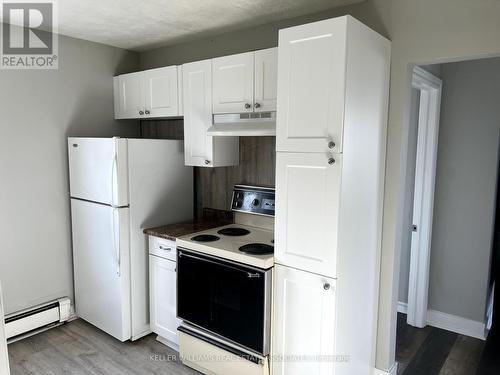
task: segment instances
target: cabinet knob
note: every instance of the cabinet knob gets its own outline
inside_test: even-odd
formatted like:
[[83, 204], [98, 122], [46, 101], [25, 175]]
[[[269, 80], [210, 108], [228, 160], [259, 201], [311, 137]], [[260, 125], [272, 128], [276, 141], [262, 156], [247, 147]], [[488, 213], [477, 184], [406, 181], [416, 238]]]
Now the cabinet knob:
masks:
[[150, 113], [149, 109], [148, 111], [147, 109], [145, 112], [146, 115], [149, 115]]
[[333, 149], [335, 146], [335, 142], [331, 141], [328, 143], [328, 148], [331, 149]]
[[251, 104], [250, 103], [246, 103], [245, 105], [245, 109], [250, 109], [251, 108]]
[[254, 108], [260, 108], [261, 106], [261, 104], [259, 103], [255, 103], [254, 106]]
[[144, 115], [144, 113], [141, 109], [139, 112], [139, 115]]
[[323, 286], [324, 290], [329, 290], [331, 286], [329, 283], [325, 283]]
[[332, 157], [331, 156], [328, 160], [328, 164], [331, 165], [333, 165], [335, 163], [335, 159]]
[[208, 160], [206, 160], [204, 161], [205, 165], [209, 165], [210, 163], [210, 161]]

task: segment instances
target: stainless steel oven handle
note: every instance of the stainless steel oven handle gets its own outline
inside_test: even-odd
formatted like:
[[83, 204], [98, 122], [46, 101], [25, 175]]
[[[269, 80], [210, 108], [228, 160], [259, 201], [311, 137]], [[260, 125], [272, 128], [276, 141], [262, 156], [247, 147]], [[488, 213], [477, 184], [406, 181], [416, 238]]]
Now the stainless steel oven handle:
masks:
[[178, 256], [181, 257], [185, 256], [186, 257], [218, 265], [246, 274], [248, 279], [249, 278], [260, 278], [261, 275], [258, 273], [253, 273], [239, 269], [239, 268], [235, 267], [215, 261], [212, 260], [199, 257], [189, 254], [187, 254], [183, 252], [179, 252]]

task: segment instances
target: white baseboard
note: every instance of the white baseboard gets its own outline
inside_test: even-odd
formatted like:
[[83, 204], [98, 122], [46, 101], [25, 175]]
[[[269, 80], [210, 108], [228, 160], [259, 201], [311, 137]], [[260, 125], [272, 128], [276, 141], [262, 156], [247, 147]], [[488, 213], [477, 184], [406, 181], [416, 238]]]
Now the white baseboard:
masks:
[[398, 312], [400, 313], [407, 314], [408, 307], [407, 303], [403, 302], [398, 302], [397, 309]]
[[464, 335], [484, 340], [486, 339], [485, 328], [485, 324], [480, 322], [475, 321], [457, 316], [433, 310], [429, 310], [427, 316], [427, 321], [429, 325]]
[[397, 373], [398, 364], [399, 363], [395, 362], [389, 371], [381, 370], [377, 368], [374, 368], [373, 375], [396, 375]]
[[[486, 324], [480, 322], [449, 314], [433, 310], [428, 310], [427, 315], [427, 324], [431, 326], [464, 335], [483, 340], [486, 340]], [[398, 312], [406, 314], [408, 308], [406, 303], [398, 302]]]

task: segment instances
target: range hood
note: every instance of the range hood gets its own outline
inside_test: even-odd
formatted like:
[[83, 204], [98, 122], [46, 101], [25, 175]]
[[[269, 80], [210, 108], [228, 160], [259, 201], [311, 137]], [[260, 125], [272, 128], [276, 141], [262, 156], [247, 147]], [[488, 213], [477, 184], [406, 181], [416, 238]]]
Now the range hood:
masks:
[[208, 135], [217, 136], [276, 136], [276, 112], [252, 112], [250, 113], [224, 114], [219, 114], [213, 115], [213, 124], [207, 131]]

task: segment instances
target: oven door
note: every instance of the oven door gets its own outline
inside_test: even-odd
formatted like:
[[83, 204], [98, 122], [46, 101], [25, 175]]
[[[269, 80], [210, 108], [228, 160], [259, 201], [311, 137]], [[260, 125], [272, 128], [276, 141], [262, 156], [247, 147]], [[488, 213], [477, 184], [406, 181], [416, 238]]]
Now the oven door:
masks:
[[249, 349], [263, 355], [268, 355], [270, 307], [271, 270], [264, 270], [179, 248], [177, 266], [177, 313], [179, 318]]

